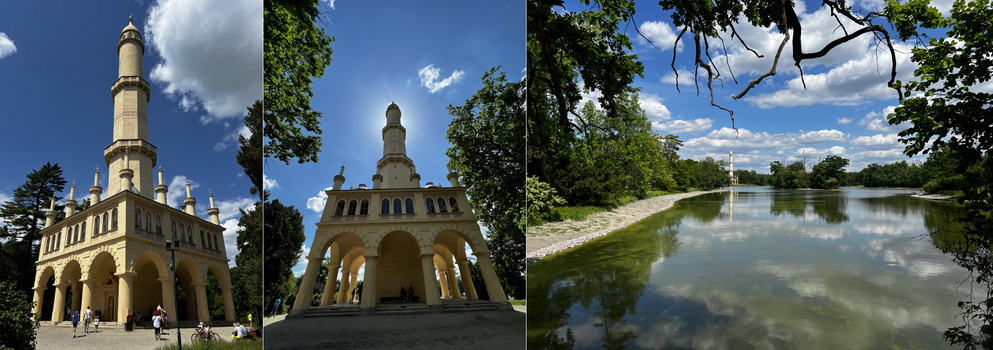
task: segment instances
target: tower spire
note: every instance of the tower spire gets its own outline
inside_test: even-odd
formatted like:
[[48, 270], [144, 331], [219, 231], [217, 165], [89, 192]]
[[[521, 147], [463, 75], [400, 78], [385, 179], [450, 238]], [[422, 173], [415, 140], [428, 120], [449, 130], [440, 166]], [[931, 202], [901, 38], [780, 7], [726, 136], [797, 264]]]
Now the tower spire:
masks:
[[90, 196], [90, 206], [94, 205], [100, 201], [100, 196], [104, 190], [99, 185], [100, 172], [99, 171], [99, 164], [96, 167], [93, 186], [91, 186], [89, 190]]
[[387, 123], [382, 130], [384, 146], [383, 157], [377, 162], [377, 174], [373, 176], [374, 188], [413, 188], [420, 187], [420, 175], [416, 173], [416, 168], [412, 160], [407, 157], [405, 144], [406, 130], [401, 123], [402, 114], [399, 107], [394, 103], [390, 103], [385, 114]]

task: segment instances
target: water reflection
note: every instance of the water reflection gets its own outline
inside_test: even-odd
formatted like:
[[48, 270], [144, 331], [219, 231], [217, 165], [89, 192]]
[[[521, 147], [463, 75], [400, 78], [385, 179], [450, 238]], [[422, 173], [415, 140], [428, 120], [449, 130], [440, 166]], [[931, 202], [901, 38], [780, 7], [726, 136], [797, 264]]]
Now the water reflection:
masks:
[[953, 287], [965, 274], [934, 246], [925, 234], [948, 227], [942, 216], [955, 208], [909, 198], [908, 191], [849, 189], [838, 191], [775, 191], [762, 188], [738, 188], [737, 192], [711, 194], [680, 201], [673, 209], [650, 217], [626, 229], [528, 266], [528, 347], [539, 349], [562, 348], [792, 348], [815, 349], [858, 348], [947, 348], [940, 333], [955, 322], [959, 294]]

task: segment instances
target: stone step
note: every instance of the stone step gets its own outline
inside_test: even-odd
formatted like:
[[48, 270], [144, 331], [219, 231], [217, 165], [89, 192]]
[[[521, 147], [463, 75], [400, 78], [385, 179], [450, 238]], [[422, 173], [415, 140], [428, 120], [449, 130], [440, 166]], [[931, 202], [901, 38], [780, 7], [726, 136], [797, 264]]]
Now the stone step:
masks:
[[360, 314], [360, 309], [357, 307], [316, 307], [308, 310], [300, 316], [305, 317], [318, 317], [341, 316], [355, 316]]
[[430, 313], [431, 311], [428, 305], [424, 304], [402, 304], [398, 305], [380, 305], [375, 308], [375, 314], [387, 315], [410, 314]]
[[465, 302], [457, 302], [459, 303], [452, 302], [443, 304], [443, 310], [446, 312], [456, 312], [479, 311], [497, 310], [498, 308], [497, 304], [492, 302], [484, 301], [469, 301]]

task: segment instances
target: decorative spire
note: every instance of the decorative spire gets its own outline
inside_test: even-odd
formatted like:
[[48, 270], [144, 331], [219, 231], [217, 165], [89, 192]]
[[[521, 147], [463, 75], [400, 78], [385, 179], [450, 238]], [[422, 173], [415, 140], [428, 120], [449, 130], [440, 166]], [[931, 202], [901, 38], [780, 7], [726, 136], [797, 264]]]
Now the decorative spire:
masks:
[[164, 185], [163, 171], [161, 165], [159, 168], [158, 177], [159, 185]]
[[167, 197], [168, 187], [164, 183], [164, 179], [162, 167], [160, 165], [158, 174], [159, 184], [155, 187], [156, 197], [156, 201], [164, 205], [168, 205], [167, 202]]
[[210, 207], [207, 211], [211, 222], [216, 225], [219, 225], [219, 209], [215, 207], [214, 198], [212, 192], [212, 190], [208, 189], [209, 195], [209, 201]]
[[209, 200], [210, 208], [215, 208], [214, 197], [212, 194], [212, 190], [210, 189], [208, 189], [209, 195]]
[[188, 198], [192, 198], [191, 192], [191, 188], [189, 180], [187, 178], [185, 186], [187, 197]]
[[94, 182], [93, 186], [99, 186], [99, 174], [100, 176], [99, 169], [99, 164], [98, 166], [97, 164], [94, 178]]
[[72, 200], [76, 199], [75, 198], [75, 180], [73, 180], [70, 191], [69, 199]]
[[343, 175], [345, 168], [345, 163], [343, 163], [340, 169], [339, 176], [343, 176]]
[[49, 209], [50, 211], [54, 211], [55, 209], [55, 197], [53, 196], [50, 201], [50, 205]]

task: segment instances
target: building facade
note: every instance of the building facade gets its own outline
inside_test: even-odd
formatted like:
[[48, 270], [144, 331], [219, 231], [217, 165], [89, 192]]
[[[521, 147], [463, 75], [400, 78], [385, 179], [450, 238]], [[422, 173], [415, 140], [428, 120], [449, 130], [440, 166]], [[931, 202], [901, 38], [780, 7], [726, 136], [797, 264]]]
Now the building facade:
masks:
[[[489, 300], [504, 308], [510, 306], [491, 263], [488, 248], [466, 197], [466, 188], [461, 186], [455, 173], [448, 173], [449, 187], [428, 183], [422, 187], [414, 163], [405, 153], [406, 130], [401, 123], [401, 112], [397, 104], [389, 104], [386, 113], [386, 125], [382, 130], [384, 149], [370, 188], [363, 184], [354, 189], [343, 189], [345, 165], [333, 179], [333, 188], [325, 191], [328, 197], [307, 258], [308, 263], [293, 309], [292, 314], [303, 313], [311, 307], [315, 286], [322, 263], [327, 262], [328, 275], [320, 305], [357, 303], [363, 312], [372, 312], [378, 305], [400, 302], [403, 295], [411, 293], [410, 302], [425, 304], [432, 310], [440, 310], [444, 301], [471, 301], [479, 299], [477, 282], [470, 278], [470, 264], [465, 247], [469, 247], [481, 272]], [[362, 288], [356, 291], [357, 275], [365, 267]], [[462, 289], [456, 276], [456, 268], [461, 276]]]
[[[209, 221], [197, 217], [195, 209], [196, 201], [187, 183], [183, 210], [170, 207], [166, 195], [170, 189], [164, 184], [162, 168], [158, 170], [158, 185], [152, 185], [157, 148], [149, 142], [147, 104], [150, 98], [150, 84], [142, 78], [142, 58], [145, 48], [141, 34], [130, 20], [121, 33], [117, 48], [119, 59], [119, 77], [111, 88], [114, 103], [113, 141], [104, 151], [104, 160], [109, 170], [107, 177], [107, 198], [100, 200], [103, 193], [99, 166], [94, 176], [94, 184], [89, 190], [89, 207], [80, 211], [73, 183], [65, 203], [65, 219], [55, 223], [56, 214], [53, 198], [42, 237], [34, 289], [34, 312], [39, 316], [45, 304], [52, 303], [50, 321], [59, 322], [66, 318], [65, 311], [102, 310], [102, 321], [125, 321], [128, 315], [139, 314], [148, 317], [151, 310], [161, 305], [170, 317], [170, 324], [182, 320], [210, 320], [210, 312], [207, 300], [207, 275], [213, 275], [222, 294], [224, 321], [235, 320], [231, 281], [223, 237], [224, 228], [219, 225], [219, 211], [210, 195]], [[170, 268], [171, 252], [166, 250], [166, 240], [180, 243], [180, 250], [175, 253], [175, 278]], [[175, 303], [174, 288], [182, 290], [179, 305]], [[51, 301], [44, 297], [48, 288], [56, 289]]]

